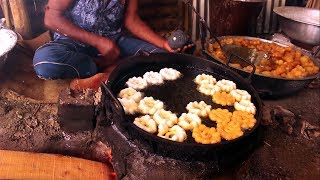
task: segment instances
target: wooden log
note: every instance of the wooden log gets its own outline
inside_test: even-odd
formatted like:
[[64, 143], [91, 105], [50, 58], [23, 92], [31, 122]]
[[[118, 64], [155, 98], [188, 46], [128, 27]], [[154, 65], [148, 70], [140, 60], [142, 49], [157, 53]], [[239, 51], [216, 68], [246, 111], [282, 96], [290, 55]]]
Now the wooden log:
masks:
[[109, 167], [102, 163], [76, 158], [59, 155], [47, 154], [39, 154], [22, 152], [8, 151], [0, 150], [0, 179], [65, 179], [85, 179], [83, 180], [92, 179], [116, 179], [114, 172]]
[[10, 12], [8, 0], [1, 0], [1, 5], [4, 15], [4, 16], [6, 20], [6, 26], [7, 28], [11, 28], [12, 24], [11, 23]]
[[30, 19], [26, 5], [24, 0], [11, 0], [9, 1], [12, 14], [13, 22], [15, 31], [22, 35], [23, 38], [28, 39], [32, 38], [32, 31], [31, 26]]

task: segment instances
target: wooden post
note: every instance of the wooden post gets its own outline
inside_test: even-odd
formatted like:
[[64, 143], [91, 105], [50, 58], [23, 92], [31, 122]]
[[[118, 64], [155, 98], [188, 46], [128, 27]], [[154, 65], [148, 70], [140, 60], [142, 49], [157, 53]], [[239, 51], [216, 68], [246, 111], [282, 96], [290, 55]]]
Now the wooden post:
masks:
[[7, 28], [11, 28], [12, 24], [11, 23], [10, 12], [9, 7], [8, 0], [1, 0], [1, 5], [4, 15], [4, 16], [6, 20], [6, 26]]
[[23, 38], [27, 39], [31, 39], [32, 37], [32, 32], [29, 14], [28, 13], [25, 0], [11, 0], [9, 1], [11, 10], [14, 27], [14, 30], [20, 34], [21, 34]]

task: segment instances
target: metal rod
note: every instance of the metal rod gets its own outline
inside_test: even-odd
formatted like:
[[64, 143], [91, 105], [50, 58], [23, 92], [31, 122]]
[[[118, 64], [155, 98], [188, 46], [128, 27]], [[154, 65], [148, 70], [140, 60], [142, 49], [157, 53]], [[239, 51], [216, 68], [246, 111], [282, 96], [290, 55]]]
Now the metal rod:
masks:
[[220, 41], [215, 34], [208, 26], [204, 18], [202, 18], [202, 17], [199, 13], [190, 2], [191, 1], [182, 1], [189, 6], [199, 19], [199, 21], [202, 25], [204, 27], [208, 30], [210, 34], [215, 40], [219, 45], [222, 51], [224, 52], [224, 49], [223, 49]]

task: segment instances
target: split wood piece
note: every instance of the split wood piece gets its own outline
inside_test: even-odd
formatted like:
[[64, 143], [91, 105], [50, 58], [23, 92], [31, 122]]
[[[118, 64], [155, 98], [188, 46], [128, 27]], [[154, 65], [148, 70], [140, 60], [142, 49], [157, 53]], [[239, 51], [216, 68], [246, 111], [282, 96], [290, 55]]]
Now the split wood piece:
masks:
[[26, 5], [26, 1], [24, 0], [11, 0], [9, 1], [12, 15], [13, 23], [15, 31], [22, 35], [23, 38], [27, 39], [31, 39], [32, 37], [32, 32], [30, 19], [28, 11]]
[[9, 151], [0, 150], [0, 179], [103, 179], [107, 180], [116, 179], [114, 172], [109, 167], [102, 163], [78, 158], [70, 157], [59, 155], [37, 153], [32, 153]]
[[6, 19], [6, 26], [7, 28], [11, 28], [12, 24], [11, 25], [10, 12], [9, 7], [9, 3], [8, 1], [10, 0], [1, 0], [1, 7], [3, 11], [5, 19]]

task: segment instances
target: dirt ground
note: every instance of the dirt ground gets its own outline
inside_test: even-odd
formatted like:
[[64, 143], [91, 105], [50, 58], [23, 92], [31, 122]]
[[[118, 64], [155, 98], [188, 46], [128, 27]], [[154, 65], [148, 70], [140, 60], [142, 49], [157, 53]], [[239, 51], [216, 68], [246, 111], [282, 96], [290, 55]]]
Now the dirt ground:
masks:
[[[99, 142], [94, 133], [90, 131], [80, 132], [75, 134], [67, 133], [61, 130], [58, 122], [57, 111], [57, 103], [59, 92], [68, 86], [68, 81], [44, 81], [37, 78], [32, 69], [32, 63], [31, 56], [27, 56], [23, 51], [16, 49], [10, 56], [6, 65], [0, 74], [0, 149], [22, 151], [54, 153], [69, 155], [95, 160], [104, 161], [100, 154], [108, 148], [103, 143]], [[273, 120], [264, 127], [264, 135], [262, 144], [256, 150], [251, 157], [232, 173], [228, 178], [249, 179], [315, 179], [320, 176], [320, 108], [319, 104], [320, 100], [320, 90], [307, 88], [295, 95], [277, 100], [264, 100], [266, 107], [272, 108], [278, 105], [293, 112], [296, 116], [295, 121], [291, 124], [294, 131], [290, 134], [277, 123]], [[309, 126], [309, 132], [305, 131]]]

